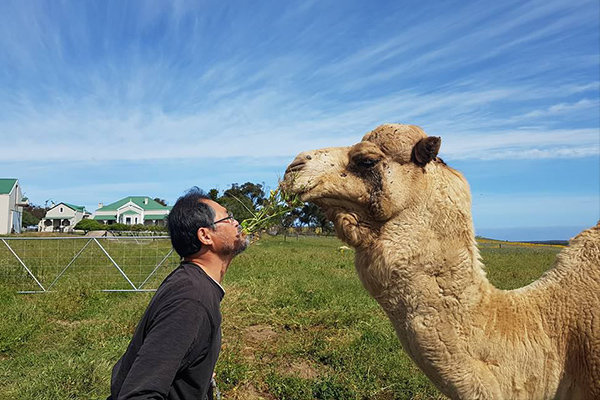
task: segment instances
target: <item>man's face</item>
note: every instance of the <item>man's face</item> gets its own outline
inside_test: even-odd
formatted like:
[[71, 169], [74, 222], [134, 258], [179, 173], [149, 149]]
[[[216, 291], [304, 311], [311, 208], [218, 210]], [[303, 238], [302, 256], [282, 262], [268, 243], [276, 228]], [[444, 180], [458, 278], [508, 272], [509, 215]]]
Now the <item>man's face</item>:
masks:
[[213, 238], [215, 246], [215, 251], [221, 254], [234, 256], [239, 254], [245, 250], [249, 243], [248, 237], [242, 233], [241, 227], [237, 220], [234, 219], [232, 215], [228, 213], [227, 209], [216, 202], [209, 200], [204, 200], [205, 203], [212, 207], [215, 212], [215, 219], [214, 230], [215, 234]]

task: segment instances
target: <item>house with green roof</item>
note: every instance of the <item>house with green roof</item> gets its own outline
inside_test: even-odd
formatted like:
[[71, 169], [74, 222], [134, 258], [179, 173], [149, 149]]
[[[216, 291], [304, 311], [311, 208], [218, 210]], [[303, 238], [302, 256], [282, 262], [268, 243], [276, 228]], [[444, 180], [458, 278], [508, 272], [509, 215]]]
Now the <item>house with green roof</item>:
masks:
[[0, 178], [0, 234], [21, 233], [23, 206], [28, 206], [27, 199], [23, 198], [18, 179], [14, 178]]
[[84, 209], [86, 207], [63, 202], [53, 205], [49, 208], [44, 218], [40, 220], [38, 227], [38, 231], [47, 232], [53, 232], [57, 231], [62, 232], [67, 232], [72, 231], [77, 223], [83, 219], [88, 218], [92, 215]]
[[171, 207], [165, 206], [147, 196], [130, 196], [105, 206], [101, 202], [95, 213], [93, 219], [106, 224], [120, 223], [128, 225], [142, 224], [145, 225], [157, 225], [164, 226]]

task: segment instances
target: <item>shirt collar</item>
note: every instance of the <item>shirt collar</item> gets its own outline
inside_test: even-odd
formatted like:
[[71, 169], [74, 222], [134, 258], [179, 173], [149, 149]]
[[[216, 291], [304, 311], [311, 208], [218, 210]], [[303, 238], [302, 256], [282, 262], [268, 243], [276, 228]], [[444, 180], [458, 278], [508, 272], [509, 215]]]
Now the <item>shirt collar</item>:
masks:
[[208, 274], [200, 265], [195, 263], [191, 261], [185, 261], [184, 259], [183, 263], [194, 266], [194, 267], [200, 269], [201, 273], [205, 275], [213, 282], [219, 287], [222, 292], [223, 297], [226, 293], [222, 285]]

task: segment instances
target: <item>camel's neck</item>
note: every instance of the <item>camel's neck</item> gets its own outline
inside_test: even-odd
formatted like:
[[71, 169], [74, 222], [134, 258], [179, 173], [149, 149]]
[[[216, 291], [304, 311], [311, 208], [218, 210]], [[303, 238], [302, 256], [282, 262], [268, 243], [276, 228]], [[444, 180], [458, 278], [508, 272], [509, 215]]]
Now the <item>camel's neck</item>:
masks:
[[[461, 391], [465, 388], [465, 377], [474, 376], [474, 371], [484, 371], [491, 382], [496, 384], [497, 365], [516, 365], [514, 355], [522, 354], [524, 349], [520, 347], [518, 338], [529, 334], [546, 338], [544, 321], [535, 302], [528, 301], [541, 293], [529, 291], [526, 297], [522, 293], [501, 291], [494, 288], [486, 278], [476, 244], [470, 210], [469, 190], [450, 192], [460, 185], [447, 184], [428, 188], [424, 195], [376, 231], [376, 238], [367, 246], [358, 247], [356, 253], [356, 267], [360, 278], [366, 288], [387, 313], [406, 352], [446, 395], [456, 398], [471, 398], [474, 393]], [[490, 392], [489, 398], [505, 398], [498, 392]], [[489, 346], [489, 341], [503, 341], [500, 347]], [[540, 365], [533, 363], [530, 369], [539, 371]]]
[[[433, 311], [451, 308], [461, 314], [467, 314], [481, 303], [486, 295], [494, 290], [485, 275], [475, 240], [473, 225], [470, 211], [471, 207], [470, 192], [467, 184], [460, 174], [444, 166], [433, 166], [425, 172], [428, 182], [418, 199], [382, 227], [374, 246], [357, 250], [356, 265], [361, 281], [388, 313], [410, 313], [419, 308], [427, 308]], [[395, 317], [403, 319], [401, 314]]]
[[[390, 319], [405, 350], [429, 377], [439, 383], [448, 381], [436, 359], [444, 360], [445, 354], [457, 354], [462, 343], [469, 340], [466, 336], [474, 324], [474, 316], [479, 313], [494, 289], [486, 278], [479, 260], [479, 254], [471, 230], [453, 232], [435, 231], [422, 224], [413, 225], [405, 223], [412, 217], [406, 215], [402, 218], [387, 224], [375, 246], [356, 250], [356, 266], [359, 276], [365, 287], [382, 307]], [[456, 395], [455, 389], [449, 386], [440, 388], [447, 394]], [[456, 359], [457, 369], [461, 361]]]
[[387, 312], [405, 309], [409, 310], [428, 304], [432, 306], [445, 299], [454, 299], [456, 307], [472, 307], [481, 300], [481, 293], [493, 290], [486, 277], [479, 259], [479, 254], [471, 229], [460, 231], [453, 225], [440, 220], [446, 229], [434, 230], [422, 224], [406, 224], [407, 218], [418, 218], [416, 215], [412, 217], [404, 216], [396, 222], [392, 221], [384, 228], [375, 247], [357, 250], [356, 267], [361, 279], [367, 289], [381, 304]]

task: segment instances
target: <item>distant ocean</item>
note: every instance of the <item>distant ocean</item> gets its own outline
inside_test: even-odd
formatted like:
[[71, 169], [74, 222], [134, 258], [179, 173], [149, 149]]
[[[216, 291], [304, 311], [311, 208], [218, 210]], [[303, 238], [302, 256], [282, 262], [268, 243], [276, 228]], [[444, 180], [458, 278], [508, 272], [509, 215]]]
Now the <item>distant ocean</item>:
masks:
[[537, 227], [523, 227], [501, 228], [476, 228], [476, 235], [479, 236], [492, 239], [512, 241], [561, 241], [568, 240], [576, 235], [583, 230], [593, 226], [592, 224], [589, 226], [559, 226]]

